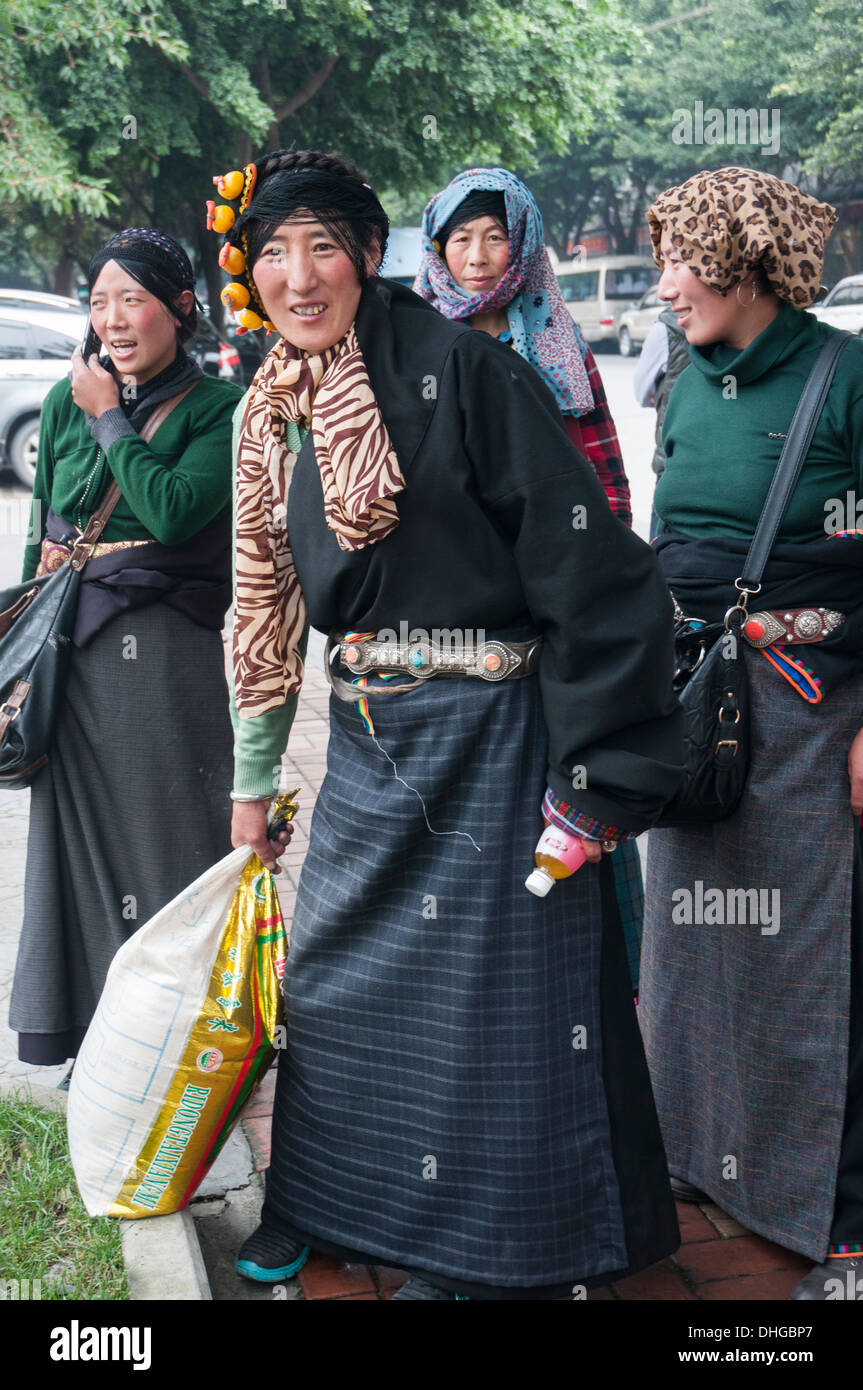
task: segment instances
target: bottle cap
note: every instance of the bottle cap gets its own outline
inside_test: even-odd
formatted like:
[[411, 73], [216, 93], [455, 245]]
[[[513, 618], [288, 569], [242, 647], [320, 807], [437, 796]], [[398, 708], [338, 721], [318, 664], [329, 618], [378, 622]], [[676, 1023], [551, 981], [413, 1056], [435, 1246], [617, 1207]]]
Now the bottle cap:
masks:
[[525, 886], [530, 892], [539, 897], [546, 896], [555, 881], [545, 869], [537, 868], [530, 873], [525, 881]]

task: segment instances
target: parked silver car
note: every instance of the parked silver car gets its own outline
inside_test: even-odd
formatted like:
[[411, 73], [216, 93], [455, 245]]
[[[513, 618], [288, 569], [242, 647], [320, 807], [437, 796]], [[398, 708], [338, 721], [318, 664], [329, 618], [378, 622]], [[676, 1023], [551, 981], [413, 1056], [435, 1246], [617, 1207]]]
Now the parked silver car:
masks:
[[647, 290], [658, 282], [660, 273], [651, 258], [637, 255], [619, 255], [559, 263], [555, 270], [564, 300], [590, 346], [595, 348], [609, 342], [616, 344], [615, 315], [619, 310], [633, 306]]
[[86, 310], [77, 299], [29, 290], [0, 288], [0, 317], [17, 319], [22, 318], [31, 323], [41, 325], [62, 334], [82, 340], [86, 320]]
[[[25, 486], [33, 487], [37, 459], [41, 405], [52, 385], [69, 373], [71, 354], [81, 345], [87, 317], [73, 301], [64, 302], [56, 296], [38, 295], [25, 291], [0, 291], [0, 466], [10, 467]], [[240, 356], [236, 348], [225, 342], [208, 317], [199, 313], [196, 333], [184, 348], [206, 374], [236, 380], [243, 380]], [[57, 299], [59, 305], [44, 302]], [[249, 372], [249, 381], [258, 362]]]
[[863, 334], [863, 274], [857, 274], [840, 279], [822, 301], [815, 304], [810, 310], [818, 319], [833, 327], [851, 332], [859, 335]]
[[33, 486], [38, 448], [40, 412], [43, 400], [55, 382], [69, 374], [71, 354], [81, 341], [77, 336], [68, 336], [40, 323], [30, 322], [21, 314], [9, 308], [4, 315], [0, 304], [0, 465], [11, 467], [19, 481], [29, 488]]
[[666, 302], [658, 298], [657, 287], [653, 286], [644, 293], [636, 305], [624, 308], [617, 313], [615, 326], [620, 356], [627, 357], [640, 350], [650, 330], [666, 306]]

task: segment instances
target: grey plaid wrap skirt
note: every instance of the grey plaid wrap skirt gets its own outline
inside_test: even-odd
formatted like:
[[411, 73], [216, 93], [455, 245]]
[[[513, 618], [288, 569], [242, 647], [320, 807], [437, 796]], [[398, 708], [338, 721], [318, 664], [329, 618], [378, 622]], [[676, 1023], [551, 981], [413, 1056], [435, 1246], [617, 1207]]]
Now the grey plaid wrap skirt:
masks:
[[[820, 1262], [827, 1253], [846, 1107], [851, 975], [852, 888], [857, 827], [850, 808], [846, 757], [863, 720], [863, 675], [848, 679], [815, 706], [806, 703], [757, 652], [745, 651], [752, 696], [752, 756], [744, 800], [735, 815], [713, 826], [650, 832], [639, 1014], [671, 1172], [699, 1187], [749, 1229]], [[710, 889], [719, 889], [725, 903], [695, 921], [682, 921], [690, 893], [694, 915]], [[732, 909], [728, 891], [754, 890], [742, 912], [739, 892]]]
[[280, 1056], [265, 1215], [324, 1249], [501, 1289], [545, 1287], [641, 1268], [677, 1248], [678, 1232], [636, 1018], [610, 863], [585, 867], [541, 901], [523, 888], [541, 826], [540, 804], [546, 783], [547, 734], [535, 678], [501, 683], [450, 678], [401, 696], [370, 698], [374, 738], [355, 707], [332, 698], [328, 771], [316, 804], [298, 894], [285, 979], [287, 1046]]

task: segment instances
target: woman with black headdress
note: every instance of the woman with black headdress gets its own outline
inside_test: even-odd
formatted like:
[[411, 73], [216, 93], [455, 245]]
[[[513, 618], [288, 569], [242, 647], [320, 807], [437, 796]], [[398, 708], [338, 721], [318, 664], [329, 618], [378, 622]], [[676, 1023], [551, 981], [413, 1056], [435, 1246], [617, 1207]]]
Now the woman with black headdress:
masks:
[[[243, 408], [237, 452], [234, 686], [237, 711], [233, 837], [275, 868], [277, 848], [266, 840], [266, 809], [303, 674], [302, 640], [307, 621], [331, 638], [327, 668], [333, 687], [327, 774], [316, 803], [298, 892], [285, 977], [287, 1044], [279, 1059], [271, 1158], [261, 1225], [240, 1250], [238, 1271], [257, 1281], [275, 1283], [300, 1269], [310, 1247], [344, 1258], [400, 1266], [412, 1273], [398, 1300], [565, 1298], [668, 1255], [679, 1237], [633, 1004], [609, 858], [600, 849], [648, 826], [680, 779], [681, 739], [671, 684], [671, 606], [651, 551], [611, 513], [593, 470], [569, 441], [553, 396], [527, 362], [486, 335], [447, 320], [409, 290], [376, 276], [389, 226], [380, 202], [352, 165], [320, 153], [279, 151], [249, 166], [231, 239], [241, 289], [284, 336], [260, 366]], [[557, 815], [585, 839], [586, 866], [542, 900], [525, 891], [548, 788]]]
[[[48, 763], [32, 784], [23, 927], [11, 1000], [10, 1025], [18, 1034], [21, 1061], [55, 1065], [75, 1055], [99, 997], [110, 960], [128, 935], [229, 849], [230, 727], [220, 631], [230, 599], [230, 429], [239, 387], [204, 375], [182, 348], [197, 326], [193, 271], [183, 248], [157, 230], [136, 227], [119, 233], [92, 259], [88, 277], [92, 328], [108, 356], [74, 354], [71, 378], [55, 385], [43, 405], [31, 527], [23, 572], [24, 580], [60, 567], [114, 479], [123, 493], [83, 574], [68, 680]], [[162, 421], [147, 443], [139, 433], [157, 410]]]

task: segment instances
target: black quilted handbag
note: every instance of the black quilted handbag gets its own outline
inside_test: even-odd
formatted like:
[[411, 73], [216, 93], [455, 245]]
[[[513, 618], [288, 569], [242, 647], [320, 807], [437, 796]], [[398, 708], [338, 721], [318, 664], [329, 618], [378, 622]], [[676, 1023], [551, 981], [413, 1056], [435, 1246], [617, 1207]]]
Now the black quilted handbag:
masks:
[[674, 683], [684, 714], [685, 779], [675, 798], [665, 808], [656, 824], [657, 828], [715, 822], [732, 814], [742, 799], [749, 759], [749, 720], [747, 676], [741, 649], [740, 627], [745, 617], [745, 609], [734, 607], [728, 617], [728, 630], [721, 624], [697, 626], [681, 614], [677, 623], [675, 638], [677, 666]]
[[77, 611], [82, 569], [121, 493], [113, 483], [105, 500], [74, 547], [70, 559], [52, 574], [40, 577], [0, 593], [0, 786], [12, 789], [26, 788], [47, 761], [57, 710], [62, 695]]
[[835, 332], [822, 348], [801, 394], [741, 575], [735, 582], [737, 597], [722, 623], [705, 624], [676, 610], [674, 686], [684, 712], [685, 779], [677, 795], [667, 804], [656, 823], [656, 829], [717, 822], [731, 815], [737, 808], [744, 792], [749, 760], [750, 727], [747, 678], [741, 644], [749, 597], [760, 591], [762, 575], [792, 495], [842, 351], [851, 334]]

